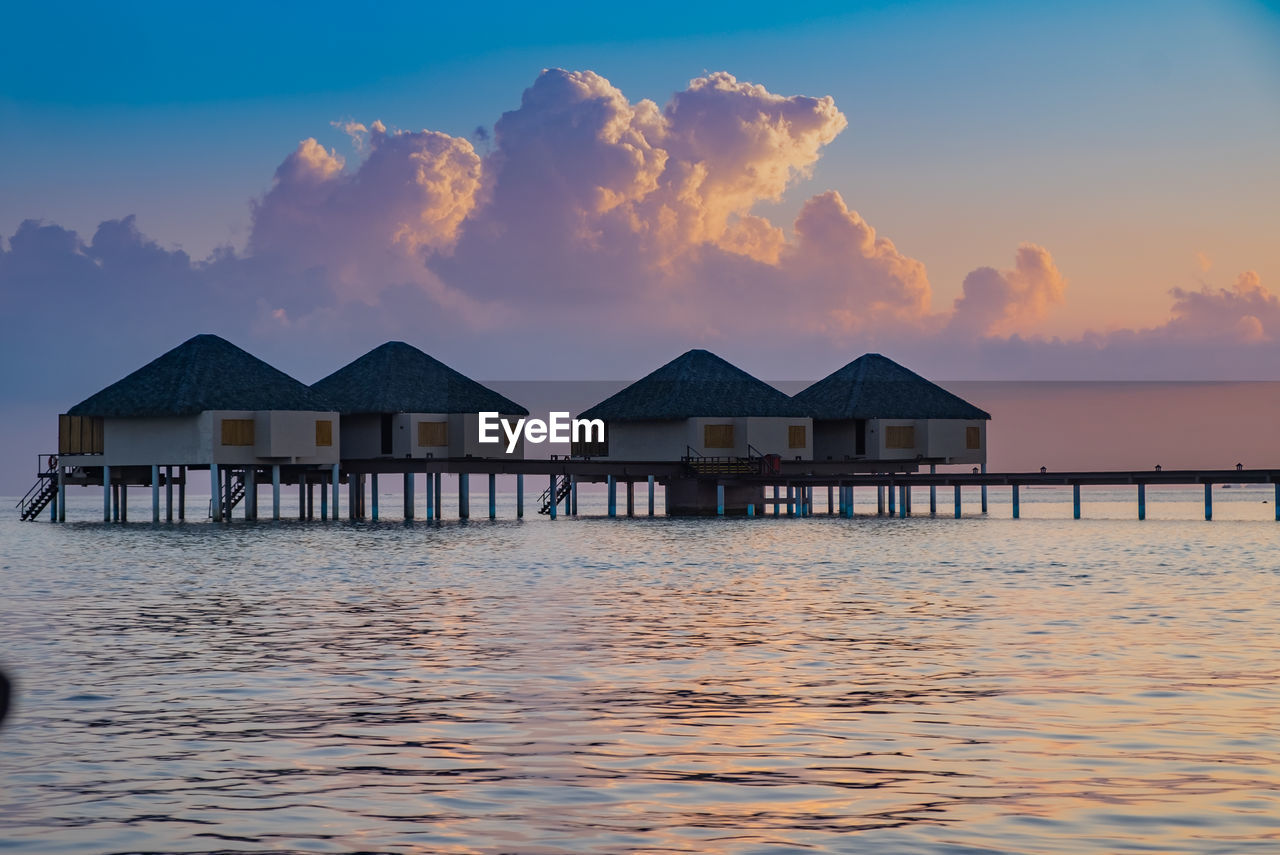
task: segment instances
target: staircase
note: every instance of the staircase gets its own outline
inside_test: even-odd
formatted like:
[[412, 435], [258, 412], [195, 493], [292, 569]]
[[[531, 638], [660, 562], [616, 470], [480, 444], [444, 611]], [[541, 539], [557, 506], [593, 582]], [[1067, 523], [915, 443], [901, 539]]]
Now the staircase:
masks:
[[[556, 481], [554, 502], [557, 504], [565, 499], [572, 489], [571, 479], [567, 476], [562, 476]], [[540, 496], [538, 501], [539, 507], [538, 514], [549, 515], [551, 506], [553, 502], [552, 495], [552, 488], [548, 487]]]
[[233, 476], [231, 491], [227, 505], [227, 513], [233, 511], [237, 505], [245, 496], [247, 486], [244, 471], [237, 471]]
[[[240, 501], [244, 498], [247, 487], [244, 471], [236, 471], [233, 475], [230, 493], [226, 500], [224, 512], [228, 517]], [[213, 519], [213, 501], [211, 498], [209, 505], [208, 518]]]
[[57, 459], [55, 455], [39, 455], [38, 462], [42, 458], [45, 465], [42, 469], [38, 463], [38, 480], [16, 505], [20, 511], [20, 518], [24, 521], [35, 519], [49, 504], [57, 494]]

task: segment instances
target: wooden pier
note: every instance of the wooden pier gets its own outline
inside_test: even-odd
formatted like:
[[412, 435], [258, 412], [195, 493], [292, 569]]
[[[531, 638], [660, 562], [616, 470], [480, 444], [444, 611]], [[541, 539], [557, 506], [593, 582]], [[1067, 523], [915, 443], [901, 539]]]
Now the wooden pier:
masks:
[[[33, 519], [48, 507], [51, 521], [65, 521], [67, 486], [103, 487], [103, 521], [127, 522], [129, 487], [150, 488], [152, 523], [186, 519], [185, 495], [190, 471], [207, 471], [211, 495], [206, 518], [227, 522], [242, 502], [244, 519], [259, 520], [259, 486], [271, 485], [271, 519], [281, 519], [281, 491], [286, 487], [298, 489], [300, 519], [339, 519], [341, 483], [347, 485], [346, 516], [350, 519], [379, 519], [379, 476], [402, 478], [403, 518], [415, 519], [418, 476], [424, 483], [424, 519], [443, 519], [443, 474], [457, 475], [457, 517], [470, 518], [470, 476], [487, 477], [488, 518], [497, 518], [496, 484], [498, 475], [516, 477], [516, 518], [524, 517], [525, 477], [546, 478], [547, 487], [535, 501], [537, 512], [553, 518], [576, 515], [579, 484], [605, 483], [608, 516], [619, 516], [618, 487], [623, 485], [625, 516], [636, 516], [636, 484], [647, 490], [647, 516], [656, 515], [655, 487], [664, 486], [669, 503], [665, 512], [691, 515], [808, 516], [815, 513], [815, 491], [826, 489], [826, 514], [853, 517], [856, 497], [874, 489], [878, 516], [903, 517], [919, 515], [913, 505], [915, 489], [929, 489], [928, 515], [939, 516], [938, 489], [951, 488], [950, 514], [960, 517], [966, 496], [976, 496], [982, 513], [988, 512], [988, 490], [1008, 488], [1013, 519], [1021, 516], [1021, 487], [1072, 487], [1073, 517], [1082, 518], [1082, 488], [1133, 486], [1137, 519], [1146, 519], [1146, 487], [1203, 486], [1205, 520], [1213, 519], [1213, 489], [1216, 485], [1274, 484], [1275, 518], [1280, 522], [1280, 469], [1140, 470], [1001, 472], [874, 471], [876, 464], [851, 461], [777, 461], [745, 471], [720, 472], [700, 459], [665, 462], [597, 460], [566, 457], [522, 460], [469, 458], [360, 460], [333, 466], [284, 465], [237, 467], [134, 466], [61, 468], [53, 455], [40, 455], [38, 483], [19, 504], [24, 519]], [[672, 511], [672, 494], [683, 496], [681, 509]]]

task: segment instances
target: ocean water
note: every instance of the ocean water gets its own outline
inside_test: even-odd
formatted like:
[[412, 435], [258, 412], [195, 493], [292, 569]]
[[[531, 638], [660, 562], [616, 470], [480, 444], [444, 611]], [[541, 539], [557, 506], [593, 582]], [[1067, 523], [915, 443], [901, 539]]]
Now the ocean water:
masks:
[[1149, 520], [1136, 522], [1132, 491], [1085, 490], [1084, 520], [1072, 520], [1069, 490], [1023, 490], [1021, 521], [994, 489], [988, 517], [966, 496], [966, 517], [951, 519], [950, 491], [940, 491], [938, 518], [928, 518], [927, 491], [916, 492], [913, 519], [830, 518], [604, 519], [598, 494], [584, 496], [581, 518], [509, 520], [513, 499], [502, 495], [498, 521], [150, 525], [143, 495], [134, 495], [130, 524], [102, 526], [98, 494], [75, 496], [67, 526], [0, 518], [0, 661], [20, 685], [16, 708], [0, 733], [0, 851], [20, 853], [726, 853], [1280, 853], [1280, 533], [1269, 489], [1218, 489], [1213, 522], [1205, 522], [1200, 491], [1149, 490]]

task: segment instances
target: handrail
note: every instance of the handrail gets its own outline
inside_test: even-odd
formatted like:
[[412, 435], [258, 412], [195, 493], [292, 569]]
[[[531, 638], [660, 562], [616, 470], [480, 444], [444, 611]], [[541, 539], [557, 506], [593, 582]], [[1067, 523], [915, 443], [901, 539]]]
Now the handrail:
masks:
[[[56, 474], [57, 454], [37, 454], [37, 481], [18, 502], [14, 507], [23, 510], [32, 497], [44, 489], [45, 479], [51, 477]], [[46, 458], [46, 468], [41, 469], [41, 458]]]
[[706, 457], [691, 446], [686, 445], [686, 454], [685, 459], [691, 459], [695, 457], [701, 458]]
[[766, 455], [758, 449], [753, 446], [752, 444], [748, 443], [747, 448], [749, 459], [754, 458], [764, 458]]

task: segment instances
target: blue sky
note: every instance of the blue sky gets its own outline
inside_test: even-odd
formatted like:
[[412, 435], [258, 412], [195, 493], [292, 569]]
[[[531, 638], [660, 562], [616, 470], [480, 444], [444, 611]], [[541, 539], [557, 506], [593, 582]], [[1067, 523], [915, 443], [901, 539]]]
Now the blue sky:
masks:
[[480, 13], [448, 5], [220, 4], [215, 11], [167, 4], [27, 5], [7, 11], [14, 39], [0, 56], [0, 234], [11, 234], [23, 218], [38, 217], [90, 233], [99, 221], [134, 213], [147, 235], [201, 257], [218, 244], [243, 245], [249, 225], [249, 201], [268, 189], [273, 169], [300, 139], [311, 136], [350, 154], [348, 142], [329, 122], [350, 118], [464, 136], [494, 123], [545, 66], [596, 70], [633, 99], [665, 100], [702, 72], [723, 69], [777, 92], [833, 96], [850, 123], [817, 164], [812, 181], [760, 209], [786, 222], [815, 187], [833, 187], [903, 249], [927, 263], [938, 295], [954, 295], [968, 269], [1004, 260], [1016, 241], [1036, 240], [1067, 262], [1074, 298], [1045, 328], [1050, 333], [1077, 333], [1106, 298], [1118, 324], [1158, 323], [1168, 310], [1161, 293], [1195, 281], [1194, 253], [1203, 252], [1223, 271], [1258, 269], [1269, 282], [1280, 276], [1280, 258], [1266, 239], [1280, 182], [1274, 153], [1280, 118], [1280, 15], [1261, 3], [1077, 3], [1059, 8], [1046, 4], [924, 2], [789, 6], [672, 4], [521, 7], [485, 5]]

